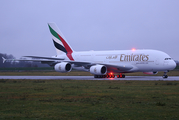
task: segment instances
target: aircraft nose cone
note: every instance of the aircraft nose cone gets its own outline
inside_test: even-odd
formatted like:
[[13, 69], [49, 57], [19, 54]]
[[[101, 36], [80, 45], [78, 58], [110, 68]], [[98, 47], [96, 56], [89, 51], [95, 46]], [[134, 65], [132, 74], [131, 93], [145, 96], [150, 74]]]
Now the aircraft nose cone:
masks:
[[176, 62], [175, 61], [171, 61], [170, 64], [171, 70], [175, 69], [176, 65]]

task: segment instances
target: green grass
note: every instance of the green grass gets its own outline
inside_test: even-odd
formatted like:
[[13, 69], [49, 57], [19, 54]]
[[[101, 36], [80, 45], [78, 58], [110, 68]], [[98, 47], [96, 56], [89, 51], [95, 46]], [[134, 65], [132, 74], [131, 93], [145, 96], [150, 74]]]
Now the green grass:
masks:
[[179, 113], [178, 115], [179, 108], [179, 81], [110, 81], [95, 81], [87, 80], [83, 81], [73, 80], [0, 80], [0, 119], [10, 119], [45, 120], [57, 119], [72, 120], [70, 119], [77, 120], [81, 119], [90, 120], [114, 120], [118, 119], [127, 120], [131, 119], [134, 120], [140, 119], [153, 120], [164, 119], [179, 120]]

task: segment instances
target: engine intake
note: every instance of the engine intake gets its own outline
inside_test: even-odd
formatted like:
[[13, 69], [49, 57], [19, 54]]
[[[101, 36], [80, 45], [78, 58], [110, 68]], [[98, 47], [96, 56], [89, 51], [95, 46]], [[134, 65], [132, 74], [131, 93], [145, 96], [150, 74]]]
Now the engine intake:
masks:
[[159, 72], [155, 71], [157, 72], [143, 72], [144, 74], [153, 75], [157, 74]]
[[105, 75], [107, 72], [107, 67], [103, 65], [93, 65], [95, 66], [91, 66], [90, 69], [90, 73], [97, 75]]
[[55, 71], [65, 73], [65, 72], [69, 72], [73, 69], [72, 68], [71, 64], [66, 62], [61, 62], [63, 63], [59, 63], [54, 66]]

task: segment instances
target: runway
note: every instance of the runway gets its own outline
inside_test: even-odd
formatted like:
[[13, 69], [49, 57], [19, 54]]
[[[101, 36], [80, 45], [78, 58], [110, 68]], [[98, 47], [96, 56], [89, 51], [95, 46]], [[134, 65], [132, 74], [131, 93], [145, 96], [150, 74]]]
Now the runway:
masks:
[[126, 78], [95, 78], [92, 76], [0, 76], [0, 79], [15, 79], [28, 80], [26, 79], [35, 80], [147, 80], [145, 81], [152, 80], [157, 80], [172, 81], [179, 81], [179, 76], [170, 76], [167, 78], [165, 78], [165, 79], [160, 76], [126, 76]]

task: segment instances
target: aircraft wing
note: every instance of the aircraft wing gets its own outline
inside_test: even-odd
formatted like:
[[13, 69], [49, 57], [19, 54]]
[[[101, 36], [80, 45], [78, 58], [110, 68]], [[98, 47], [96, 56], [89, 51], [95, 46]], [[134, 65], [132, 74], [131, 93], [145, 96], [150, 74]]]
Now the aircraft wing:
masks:
[[78, 67], [82, 66], [87, 69], [89, 69], [91, 66], [96, 65], [105, 65], [107, 67], [107, 71], [110, 72], [117, 73], [122, 72], [126, 72], [132, 69], [134, 67], [130, 65], [121, 64], [115, 65], [111, 64], [107, 64], [95, 63], [90, 62], [76, 61], [62, 61], [64, 62], [68, 62], [75, 65], [76, 66], [80, 66]]
[[68, 62], [77, 66], [83, 66], [87, 69], [89, 69], [91, 66], [96, 65], [105, 65], [107, 68], [108, 72], [117, 72], [115, 73], [122, 72], [126, 72], [132, 69], [134, 67], [130, 65], [121, 64], [117, 65], [109, 64], [93, 63], [89, 62], [77, 61], [65, 61], [63, 62]]
[[25, 56], [23, 57], [28, 57], [33, 59], [6, 59], [3, 57], [2, 56], [3, 62], [3, 63], [6, 62], [21, 61], [28, 61], [37, 62], [41, 62], [43, 64], [49, 64], [51, 66], [55, 65], [55, 64], [60, 62], [65, 59], [61, 58], [57, 58], [49, 57], [45, 57], [31, 56]]
[[64, 60], [64, 58], [50, 57], [46, 57], [32, 56], [22, 56], [24, 57], [32, 58], [34, 59], [28, 61], [38, 61], [45, 64], [46, 62], [46, 64], [53, 63], [53, 65], [54, 65], [61, 62], [68, 62], [72, 64], [75, 64], [77, 66], [82, 66], [92, 64], [90, 62], [86, 62], [76, 61]]
[[25, 57], [38, 59], [43, 59], [56, 60], [64, 60], [64, 58], [60, 58], [52, 57], [46, 57], [34, 56], [22, 56]]
[[64, 58], [49, 57], [45, 57], [35, 56], [24, 56], [22, 57], [32, 58], [30, 59], [6, 59], [3, 57], [2, 56], [3, 62], [3, 63], [6, 62], [21, 61], [28, 61], [37, 62], [41, 62], [43, 64], [50, 64], [48, 65], [53, 66], [58, 63], [64, 62], [68, 62], [77, 66], [82, 66], [89, 65], [87, 66], [91, 65], [89, 66], [93, 65], [89, 62], [73, 61], [68, 60], [64, 60]]
[[30, 61], [39, 62], [43, 62], [47, 61], [48, 62], [54, 62], [54, 60], [50, 60], [49, 58], [49, 60], [45, 59], [6, 59], [3, 57], [2, 56], [3, 62], [3, 63], [6, 62], [19, 61]]
[[[68, 61], [68, 60], [66, 61], [62, 58], [51, 57], [47, 57], [31, 56], [22, 56], [25, 57], [33, 58], [38, 59], [35, 61], [38, 61], [45, 64], [45, 63], [48, 64], [49, 64], [49, 63], [53, 65], [60, 62], [68, 62], [77, 66], [83, 66], [87, 69], [89, 69], [92, 65], [96, 65], [99, 63], [93, 63], [89, 61], [83, 62], [85, 61]], [[118, 65], [106, 64], [102, 64], [100, 65], [105, 65], [107, 67], [108, 71], [115, 72], [123, 71], [127, 71], [133, 68], [131, 65], [123, 65], [125, 64]]]
[[107, 68], [108, 72], [125, 72], [133, 68], [134, 67], [130, 65], [118, 64], [120, 65], [107, 64], [95, 63], [88, 61], [75, 61], [65, 60], [62, 58], [51, 57], [47, 57], [31, 56], [24, 56], [22, 57], [33, 58], [31, 59], [6, 59], [3, 57], [2, 56], [3, 62], [3, 63], [7, 61], [7, 62], [10, 61], [26, 61], [41, 62], [43, 64], [49, 64], [50, 66], [54, 66], [55, 64], [63, 62], [67, 62], [75, 65], [75, 67], [79, 67], [82, 66], [87, 69], [89, 69], [91, 66], [96, 65], [105, 65]]

